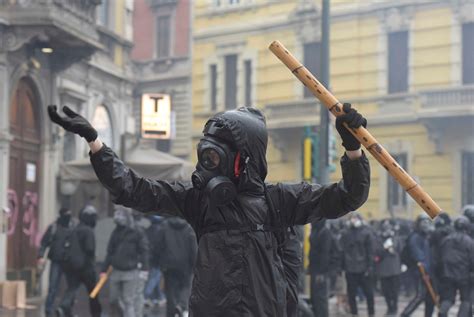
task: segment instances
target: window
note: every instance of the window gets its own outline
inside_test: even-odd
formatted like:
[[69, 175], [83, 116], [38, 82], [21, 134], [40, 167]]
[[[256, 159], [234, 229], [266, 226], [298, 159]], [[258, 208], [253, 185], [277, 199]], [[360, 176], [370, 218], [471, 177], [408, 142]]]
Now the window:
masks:
[[225, 56], [225, 105], [226, 109], [235, 109], [237, 106], [237, 98], [236, 100], [237, 92], [237, 55], [233, 54], [234, 55], [229, 55]]
[[462, 25], [462, 84], [474, 84], [474, 65], [473, 61], [474, 51], [474, 22], [469, 22], [471, 23], [466, 23]]
[[408, 92], [408, 31], [392, 32], [388, 34], [388, 93]]
[[75, 159], [76, 157], [76, 146], [75, 139], [76, 141], [75, 134], [74, 134], [70, 132], [65, 132], [64, 137], [63, 159], [64, 163]]
[[171, 19], [169, 15], [164, 16], [158, 16], [156, 26], [157, 27], [156, 34], [156, 55], [158, 58], [170, 56], [171, 28], [170, 30], [171, 25], [170, 23]]
[[[304, 44], [304, 50], [303, 54], [304, 64], [307, 69], [317, 77], [320, 73], [321, 69], [321, 42], [311, 42]], [[310, 97], [314, 97], [310, 90], [303, 86], [304, 90], [304, 98]]]
[[209, 69], [210, 75], [210, 101], [211, 111], [213, 111], [213, 112], [217, 110], [217, 65], [213, 64], [212, 64]]
[[244, 73], [245, 79], [245, 106], [251, 106], [252, 104], [252, 65], [251, 60], [246, 60], [244, 63], [244, 69], [245, 75]]
[[461, 188], [462, 192], [462, 206], [469, 204], [474, 204], [474, 152], [462, 152], [462, 184]]
[[109, 19], [109, 0], [102, 0], [101, 4], [97, 7], [97, 23], [103, 26], [108, 27]]
[[[401, 185], [390, 175], [388, 175], [388, 183], [387, 181], [388, 186], [387, 190], [388, 196], [387, 194], [388, 207], [389, 211], [404, 211], [407, 206], [407, 195]], [[403, 169], [407, 170], [407, 156], [406, 152], [401, 154], [391, 155]]]

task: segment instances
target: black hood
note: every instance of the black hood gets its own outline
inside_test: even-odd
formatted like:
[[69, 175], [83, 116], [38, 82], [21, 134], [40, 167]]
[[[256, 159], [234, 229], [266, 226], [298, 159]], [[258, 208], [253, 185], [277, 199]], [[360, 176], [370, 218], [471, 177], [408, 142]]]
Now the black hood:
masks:
[[246, 192], [263, 193], [264, 187], [264, 183], [267, 173], [266, 151], [268, 139], [265, 118], [261, 111], [255, 108], [246, 107], [242, 107], [237, 109], [219, 113], [207, 121], [214, 122], [221, 125], [231, 133], [233, 145], [241, 154], [242, 160], [247, 163], [237, 186], [238, 192]]

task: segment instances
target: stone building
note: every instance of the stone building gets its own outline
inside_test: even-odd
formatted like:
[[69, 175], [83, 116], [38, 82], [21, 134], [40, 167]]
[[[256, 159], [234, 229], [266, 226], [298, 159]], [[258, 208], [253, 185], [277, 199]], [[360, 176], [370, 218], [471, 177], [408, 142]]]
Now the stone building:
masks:
[[30, 289], [34, 276], [38, 240], [46, 226], [55, 219], [59, 205], [68, 201], [75, 212], [90, 198], [102, 210], [107, 209], [107, 202], [95, 186], [84, 186], [79, 190], [74, 182], [63, 182], [59, 176], [60, 163], [87, 157], [87, 145], [78, 138], [71, 135], [51, 123], [47, 115], [46, 108], [48, 104], [68, 105], [91, 121], [97, 128], [102, 139], [115, 150], [120, 149], [122, 135], [127, 132], [134, 133], [133, 114], [133, 78], [131, 61], [133, 1], [129, 0], [60, 0], [21, 1], [11, 0], [1, 0], [0, 6], [0, 204], [2, 211], [0, 217], [0, 279], [26, 279]]

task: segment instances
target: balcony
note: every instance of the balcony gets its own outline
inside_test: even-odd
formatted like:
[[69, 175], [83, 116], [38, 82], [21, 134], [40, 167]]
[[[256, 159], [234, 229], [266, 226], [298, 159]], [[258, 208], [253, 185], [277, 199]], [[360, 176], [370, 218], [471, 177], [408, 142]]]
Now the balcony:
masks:
[[425, 118], [448, 117], [455, 117], [474, 116], [474, 85], [469, 85], [465, 86], [462, 86], [439, 89], [420, 92], [421, 107], [420, 111], [420, 116]]
[[[19, 49], [24, 45], [28, 45], [33, 48], [37, 48], [38, 43], [46, 44], [56, 52], [55, 60], [64, 60], [58, 67], [65, 67], [72, 61], [90, 56], [96, 49], [101, 48], [95, 22], [95, 9], [101, 0], [43, 0], [31, 1], [9, 0], [0, 0], [0, 24], [4, 39], [3, 44], [0, 50], [7, 51], [14, 51]], [[70, 62], [62, 59], [70, 59]]]
[[318, 125], [320, 120], [319, 114], [320, 110], [320, 103], [312, 99], [306, 99], [293, 102], [288, 102], [272, 104], [267, 104], [265, 107], [265, 112], [268, 129], [277, 129], [296, 128], [311, 125]]

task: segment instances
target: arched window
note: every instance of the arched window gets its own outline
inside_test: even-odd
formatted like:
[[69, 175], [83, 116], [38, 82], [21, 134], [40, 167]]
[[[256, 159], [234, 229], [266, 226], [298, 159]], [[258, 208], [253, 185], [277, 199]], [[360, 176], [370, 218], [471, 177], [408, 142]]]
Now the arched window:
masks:
[[105, 143], [108, 147], [114, 148], [114, 141], [112, 121], [109, 112], [105, 106], [99, 105], [96, 109], [92, 120], [92, 124], [97, 131], [101, 141]]

